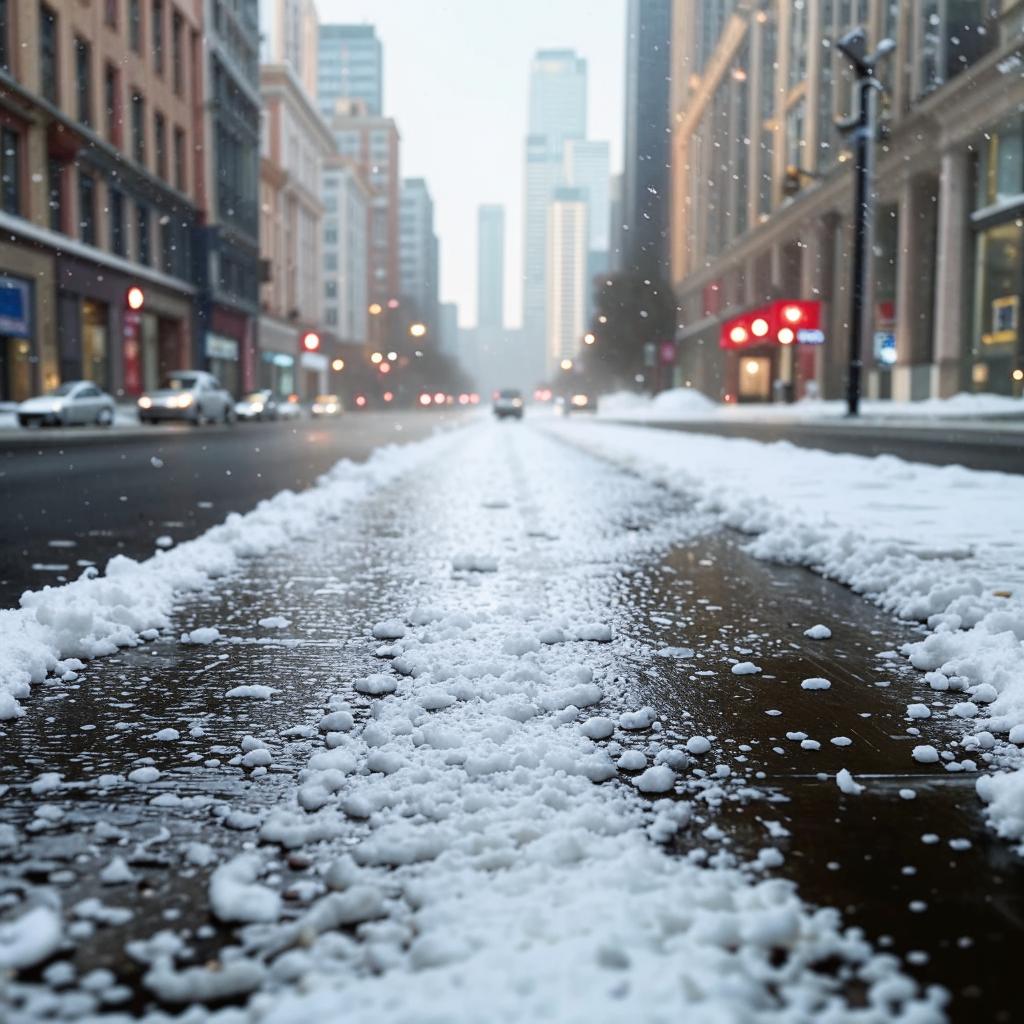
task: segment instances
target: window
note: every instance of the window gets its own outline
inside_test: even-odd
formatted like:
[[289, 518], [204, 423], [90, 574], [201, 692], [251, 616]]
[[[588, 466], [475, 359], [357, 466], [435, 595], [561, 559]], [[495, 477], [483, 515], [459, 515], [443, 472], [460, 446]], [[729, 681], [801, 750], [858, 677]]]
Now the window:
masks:
[[59, 160], [52, 158], [48, 162], [48, 202], [49, 214], [48, 219], [50, 230], [63, 231], [63, 200], [64, 178], [64, 166]]
[[124, 197], [120, 191], [109, 188], [109, 219], [111, 252], [119, 256], [127, 256], [126, 245], [124, 215]]
[[59, 101], [57, 21], [57, 14], [50, 8], [45, 5], [40, 5], [39, 47], [39, 63], [40, 87], [43, 98], [56, 105]]
[[0, 209], [8, 213], [21, 214], [21, 196], [20, 135], [7, 127], [0, 130]]
[[95, 180], [91, 174], [79, 170], [78, 176], [79, 190], [79, 236], [81, 241], [90, 245], [96, 245], [96, 228], [95, 213], [96, 191]]
[[164, 66], [164, 9], [163, 0], [153, 0], [151, 12], [152, 44], [153, 49], [154, 67], [158, 74], [163, 74]]
[[129, 6], [128, 10], [129, 30], [129, 43], [132, 50], [136, 53], [141, 55], [142, 51], [142, 23], [141, 0], [128, 0]]
[[136, 203], [137, 252], [137, 261], [148, 266], [151, 260], [149, 209], [143, 203]]
[[168, 274], [174, 274], [176, 266], [176, 232], [174, 223], [171, 218], [162, 219], [161, 236], [161, 269]]
[[141, 165], [145, 165], [146, 152], [145, 139], [145, 101], [140, 93], [132, 93], [132, 119], [133, 153], [135, 161]]
[[75, 64], [77, 107], [77, 118], [80, 123], [87, 126], [92, 125], [92, 56], [90, 43], [79, 37], [75, 37]]
[[119, 14], [119, 6], [120, 0], [105, 0], [104, 9], [104, 22], [107, 27], [114, 29], [118, 28]]
[[115, 146], [120, 146], [122, 139], [122, 119], [120, 81], [119, 72], [115, 66], [107, 63], [104, 74], [104, 104], [106, 115], [108, 140]]
[[183, 192], [187, 190], [186, 173], [186, 143], [184, 130], [176, 127], [174, 131], [174, 183], [176, 188]]
[[184, 64], [183, 41], [184, 24], [182, 16], [176, 10], [172, 16], [172, 65], [173, 87], [176, 94], [182, 95], [184, 91]]
[[159, 111], [154, 114], [154, 143], [156, 167], [156, 173], [162, 179], [167, 180], [166, 124], [164, 115]]
[[10, 22], [10, 5], [9, 0], [0, 0], [0, 70], [10, 71], [10, 58], [9, 53], [10, 41], [8, 37]]

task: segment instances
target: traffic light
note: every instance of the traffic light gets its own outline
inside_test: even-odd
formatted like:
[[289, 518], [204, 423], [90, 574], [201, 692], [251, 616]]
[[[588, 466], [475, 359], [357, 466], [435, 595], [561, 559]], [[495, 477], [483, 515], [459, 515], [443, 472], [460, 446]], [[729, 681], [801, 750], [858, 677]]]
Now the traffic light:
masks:
[[315, 332], [311, 331], [305, 334], [302, 339], [303, 348], [307, 351], [312, 352], [319, 350], [321, 342], [319, 335]]

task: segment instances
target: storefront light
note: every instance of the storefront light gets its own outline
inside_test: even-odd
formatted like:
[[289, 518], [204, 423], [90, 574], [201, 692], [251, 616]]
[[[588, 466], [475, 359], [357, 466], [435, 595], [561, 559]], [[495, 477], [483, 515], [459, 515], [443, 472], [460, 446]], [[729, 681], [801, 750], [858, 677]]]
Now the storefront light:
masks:
[[751, 359], [744, 364], [745, 371], [748, 375], [753, 376], [759, 372], [760, 366], [757, 360]]
[[1024, 381], [1024, 369], [1018, 369], [1013, 370], [1012, 375], [1012, 380], [1019, 382]]
[[729, 340], [735, 344], [742, 344], [748, 340], [748, 334], [746, 328], [738, 324], [731, 328], [729, 335]]
[[794, 331], [789, 327], [782, 327], [778, 332], [778, 340], [781, 345], [791, 345], [795, 339]]
[[758, 317], [753, 320], [751, 324], [751, 332], [755, 337], [762, 338], [768, 334], [769, 330], [769, 325], [767, 320], [762, 317]]

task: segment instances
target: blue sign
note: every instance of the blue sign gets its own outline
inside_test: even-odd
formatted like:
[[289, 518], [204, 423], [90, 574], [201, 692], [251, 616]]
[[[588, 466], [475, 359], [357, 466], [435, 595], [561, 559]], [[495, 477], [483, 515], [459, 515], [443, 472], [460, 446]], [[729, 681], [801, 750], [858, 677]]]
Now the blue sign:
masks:
[[874, 335], [874, 353], [876, 362], [882, 365], [894, 365], [897, 359], [895, 334], [887, 331], [877, 331]]
[[10, 337], [31, 338], [31, 287], [29, 282], [0, 274], [0, 334]]

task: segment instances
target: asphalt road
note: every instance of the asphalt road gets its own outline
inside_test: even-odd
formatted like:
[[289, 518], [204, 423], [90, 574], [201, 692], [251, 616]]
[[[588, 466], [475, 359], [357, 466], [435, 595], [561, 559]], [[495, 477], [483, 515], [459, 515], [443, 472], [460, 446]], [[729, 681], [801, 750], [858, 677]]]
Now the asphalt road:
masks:
[[425, 411], [404, 413], [369, 412], [348, 415], [338, 420], [243, 424], [197, 428], [182, 424], [129, 431], [64, 430], [17, 434], [0, 439], [0, 607], [14, 607], [23, 591], [76, 578], [88, 562], [102, 565], [117, 553], [140, 559], [153, 554], [157, 537], [170, 536], [176, 542], [191, 538], [222, 521], [230, 511], [243, 512], [285, 488], [305, 489], [340, 459], [364, 460], [379, 446], [422, 438], [460, 415]]
[[928, 425], [901, 423], [897, 421], [848, 424], [843, 422], [783, 423], [760, 422], [726, 423], [719, 421], [631, 421], [616, 421], [628, 425], [731, 437], [741, 437], [765, 442], [788, 441], [797, 446], [870, 456], [891, 454], [910, 461], [941, 465], [961, 465], [972, 469], [1024, 474], [1024, 430], [1006, 424], [978, 422]]

